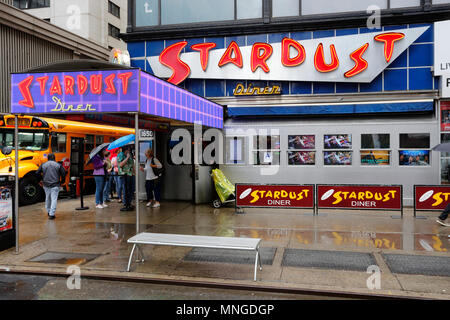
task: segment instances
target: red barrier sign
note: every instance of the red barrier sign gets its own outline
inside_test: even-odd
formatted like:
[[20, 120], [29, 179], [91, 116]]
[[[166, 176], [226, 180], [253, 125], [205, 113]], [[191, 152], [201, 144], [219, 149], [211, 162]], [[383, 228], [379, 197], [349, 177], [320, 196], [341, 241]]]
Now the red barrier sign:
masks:
[[415, 210], [435, 210], [442, 211], [446, 206], [450, 200], [450, 186], [414, 186]]
[[314, 185], [268, 185], [246, 184], [236, 184], [236, 207], [260, 207], [283, 208], [314, 208]]
[[368, 209], [375, 210], [379, 209], [390, 210], [402, 210], [402, 186], [396, 186], [349, 185], [317, 185], [317, 204], [318, 208], [333, 208], [338, 209], [342, 208], [347, 209]]

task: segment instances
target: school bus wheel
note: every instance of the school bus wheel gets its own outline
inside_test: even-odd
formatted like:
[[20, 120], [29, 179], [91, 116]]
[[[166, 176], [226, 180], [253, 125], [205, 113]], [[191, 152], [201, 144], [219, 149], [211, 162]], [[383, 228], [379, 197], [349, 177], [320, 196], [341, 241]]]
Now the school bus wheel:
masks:
[[21, 205], [26, 205], [33, 204], [41, 200], [43, 192], [42, 188], [39, 186], [38, 179], [32, 176], [27, 176], [20, 180], [19, 187], [19, 200]]

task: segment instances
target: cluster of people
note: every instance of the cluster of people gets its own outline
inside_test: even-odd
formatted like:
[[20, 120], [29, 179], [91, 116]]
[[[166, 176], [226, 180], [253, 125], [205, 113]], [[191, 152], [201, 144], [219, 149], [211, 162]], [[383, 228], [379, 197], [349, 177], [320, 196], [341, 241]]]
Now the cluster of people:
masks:
[[[116, 187], [116, 191], [119, 199], [118, 202], [124, 204], [120, 211], [133, 211], [132, 201], [135, 190], [135, 160], [130, 146], [125, 146], [119, 149], [118, 153], [113, 154], [105, 149], [92, 158], [94, 169], [93, 173], [96, 185], [95, 201], [97, 209], [102, 209], [108, 207], [107, 203], [111, 201], [110, 197], [113, 181]], [[146, 160], [145, 164], [139, 168], [146, 173], [146, 181], [147, 207], [151, 207], [155, 208], [160, 207], [160, 187], [159, 174], [155, 173], [158, 169], [162, 169], [162, 165], [159, 160], [155, 158], [152, 149], [146, 150]]]

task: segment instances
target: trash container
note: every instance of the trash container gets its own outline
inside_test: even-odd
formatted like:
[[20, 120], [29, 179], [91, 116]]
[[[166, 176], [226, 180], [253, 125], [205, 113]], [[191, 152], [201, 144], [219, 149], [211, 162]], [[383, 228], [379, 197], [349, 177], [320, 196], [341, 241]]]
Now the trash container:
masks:
[[15, 224], [14, 203], [14, 199], [15, 177], [12, 175], [7, 175], [5, 176], [0, 176], [0, 251], [6, 250], [10, 248], [15, 246]]

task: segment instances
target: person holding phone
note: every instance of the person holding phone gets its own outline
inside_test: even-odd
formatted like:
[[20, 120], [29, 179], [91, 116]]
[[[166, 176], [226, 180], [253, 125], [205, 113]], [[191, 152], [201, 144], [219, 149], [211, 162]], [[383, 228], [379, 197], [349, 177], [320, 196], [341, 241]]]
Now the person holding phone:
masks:
[[146, 158], [145, 167], [140, 166], [140, 170], [146, 173], [146, 185], [147, 203], [147, 207], [157, 208], [160, 207], [160, 198], [161, 200], [160, 191], [160, 181], [157, 169], [161, 169], [162, 165], [158, 159], [154, 157], [154, 153], [152, 149], [148, 149], [145, 154]]

